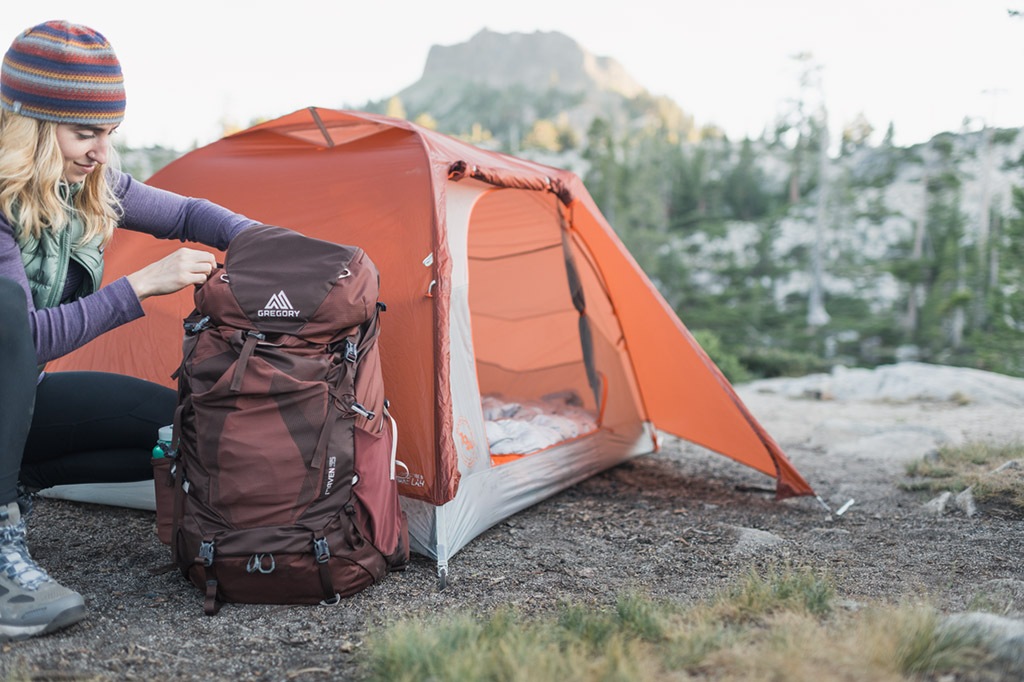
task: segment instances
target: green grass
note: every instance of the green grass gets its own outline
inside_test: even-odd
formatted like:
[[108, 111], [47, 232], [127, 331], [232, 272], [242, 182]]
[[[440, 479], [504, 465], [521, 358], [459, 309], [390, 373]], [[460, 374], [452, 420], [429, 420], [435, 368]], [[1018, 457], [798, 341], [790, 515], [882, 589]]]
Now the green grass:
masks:
[[833, 581], [808, 570], [785, 567], [750, 573], [708, 601], [686, 606], [668, 600], [655, 600], [636, 593], [621, 595], [613, 607], [602, 608], [580, 604], [562, 604], [553, 615], [529, 617], [512, 608], [501, 608], [483, 616], [464, 612], [402, 622], [369, 634], [362, 668], [369, 680], [395, 682], [418, 680], [472, 682], [620, 681], [647, 682], [666, 680], [791, 680], [797, 682], [916, 680], [924, 676], [974, 670], [985, 657], [975, 644], [942, 632], [938, 613], [927, 606], [867, 606], [854, 612], [836, 608]]
[[746, 620], [779, 611], [805, 612], [817, 616], [824, 616], [831, 611], [835, 593], [834, 586], [828, 578], [819, 576], [805, 568], [796, 570], [786, 567], [781, 569], [772, 567], [763, 575], [753, 572], [748, 573], [745, 578], [729, 589], [713, 603], [720, 616]]

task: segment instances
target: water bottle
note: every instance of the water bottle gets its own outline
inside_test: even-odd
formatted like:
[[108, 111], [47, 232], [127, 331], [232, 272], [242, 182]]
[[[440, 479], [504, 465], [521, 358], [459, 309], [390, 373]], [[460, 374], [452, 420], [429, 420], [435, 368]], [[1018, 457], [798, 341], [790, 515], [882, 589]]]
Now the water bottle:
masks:
[[162, 426], [158, 431], [158, 440], [152, 451], [152, 458], [161, 458], [171, 455], [173, 435], [173, 425]]
[[159, 538], [164, 544], [170, 544], [173, 526], [174, 498], [174, 471], [176, 462], [174, 458], [175, 454], [172, 449], [173, 431], [173, 424], [159, 428], [158, 433], [158, 440], [152, 451], [151, 463], [153, 468], [156, 517], [156, 531]]

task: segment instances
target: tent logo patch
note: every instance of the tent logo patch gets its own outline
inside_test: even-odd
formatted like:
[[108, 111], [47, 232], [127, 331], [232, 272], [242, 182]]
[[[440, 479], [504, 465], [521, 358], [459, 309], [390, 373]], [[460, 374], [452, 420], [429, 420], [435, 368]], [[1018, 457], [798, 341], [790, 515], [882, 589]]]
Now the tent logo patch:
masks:
[[282, 290], [271, 296], [264, 308], [257, 312], [259, 317], [296, 317], [300, 314], [292, 305], [285, 292]]

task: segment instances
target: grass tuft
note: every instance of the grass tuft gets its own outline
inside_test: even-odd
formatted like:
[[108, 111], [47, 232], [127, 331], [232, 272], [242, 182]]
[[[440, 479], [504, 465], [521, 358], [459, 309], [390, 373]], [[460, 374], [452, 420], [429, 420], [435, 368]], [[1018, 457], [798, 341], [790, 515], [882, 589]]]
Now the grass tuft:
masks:
[[481, 616], [465, 613], [401, 622], [370, 634], [362, 651], [367, 678], [374, 681], [531, 682], [554, 680], [570, 682], [652, 682], [666, 680], [714, 680], [718, 682], [749, 680], [784, 680], [796, 682], [879, 682], [927, 679], [969, 679], [987, 663], [987, 654], [972, 637], [941, 628], [939, 613], [930, 607], [873, 605], [852, 612], [832, 609], [835, 592], [832, 580], [805, 569], [782, 567], [747, 575], [715, 598], [688, 606], [652, 599], [637, 593], [622, 594], [612, 608], [601, 608], [563, 603], [552, 616], [530, 618], [509, 607]]
[[1016, 460], [1019, 464], [1005, 468], [998, 472], [988, 472], [977, 476], [972, 485], [972, 490], [976, 502], [992, 515], [1003, 516], [1014, 518], [1024, 518], [1024, 461]]
[[1024, 518], [1024, 445], [1018, 444], [1000, 446], [981, 443], [970, 443], [957, 447], [944, 447], [933, 457], [913, 461], [906, 466], [906, 473], [912, 478], [901, 486], [907, 490], [936, 492], [947, 491], [957, 493], [971, 487], [975, 501], [989, 513], [1016, 518]]
[[665, 604], [657, 604], [642, 596], [632, 593], [620, 597], [617, 602], [616, 612], [618, 629], [623, 635], [636, 637], [646, 642], [657, 642], [666, 640], [670, 614], [670, 610]]
[[834, 584], [827, 578], [816, 575], [808, 568], [796, 570], [789, 568], [779, 569], [772, 567], [763, 576], [751, 570], [745, 578], [724, 593], [717, 601], [717, 609], [723, 617], [745, 620], [759, 617], [782, 610], [803, 611], [816, 616], [823, 616], [830, 612], [835, 594]]

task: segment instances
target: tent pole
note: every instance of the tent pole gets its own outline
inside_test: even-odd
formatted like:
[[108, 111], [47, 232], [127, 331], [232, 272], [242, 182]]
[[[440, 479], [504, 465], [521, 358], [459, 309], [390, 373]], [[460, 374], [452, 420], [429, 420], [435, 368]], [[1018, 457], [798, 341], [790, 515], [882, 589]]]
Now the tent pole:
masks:
[[447, 587], [448, 575], [448, 532], [445, 509], [445, 505], [434, 507], [437, 563], [438, 586], [439, 590], [443, 590]]

